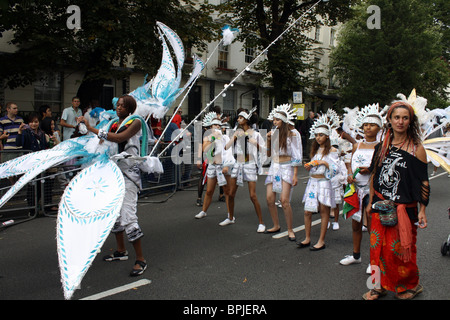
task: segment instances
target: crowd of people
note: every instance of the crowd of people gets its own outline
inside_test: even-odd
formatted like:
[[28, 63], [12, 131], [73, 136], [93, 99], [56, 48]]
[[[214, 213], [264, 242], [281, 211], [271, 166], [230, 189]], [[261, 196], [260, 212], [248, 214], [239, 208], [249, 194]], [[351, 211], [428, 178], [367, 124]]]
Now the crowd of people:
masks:
[[[206, 217], [216, 187], [219, 186], [227, 208], [227, 215], [219, 226], [235, 224], [235, 198], [239, 188], [247, 182], [248, 193], [258, 221], [257, 232], [271, 234], [280, 232], [281, 228], [277, 207], [277, 201], [283, 211], [289, 239], [300, 249], [307, 248], [312, 251], [325, 250], [327, 230], [331, 224], [334, 230], [338, 229], [339, 205], [344, 206], [344, 189], [346, 185], [355, 184], [359, 205], [352, 215], [353, 252], [339, 261], [343, 266], [361, 262], [362, 232], [366, 229], [369, 233], [370, 261], [368, 271], [375, 266], [382, 271], [378, 285], [363, 295], [363, 299], [372, 300], [380, 298], [388, 291], [393, 291], [399, 299], [410, 299], [422, 292], [416, 258], [417, 228], [427, 228], [426, 207], [429, 201], [430, 190], [427, 173], [427, 157], [420, 138], [420, 128], [414, 110], [407, 102], [397, 101], [390, 106], [385, 117], [374, 105], [361, 108], [354, 120], [356, 130], [350, 134], [343, 129], [340, 116], [331, 109], [325, 114], [315, 115], [311, 112], [305, 122], [309, 131], [296, 130], [294, 120], [296, 116], [290, 105], [280, 105], [273, 109], [262, 126], [268, 129], [264, 137], [255, 125], [258, 119], [255, 110], [239, 109], [233, 131], [228, 118], [223, 119], [220, 109], [207, 113], [202, 119], [203, 133], [200, 148], [203, 162], [197, 164], [201, 174], [199, 182], [197, 204], [203, 208], [194, 218], [201, 219]], [[129, 118], [136, 108], [136, 100], [126, 95], [118, 99], [116, 111], [118, 118], [108, 131], [96, 129], [87, 112], [83, 115], [79, 107], [80, 98], [72, 98], [72, 106], [63, 110], [59, 125], [62, 129], [61, 134], [51, 115], [51, 109], [43, 105], [39, 114], [31, 113], [26, 122], [17, 115], [18, 107], [13, 103], [6, 104], [6, 115], [0, 119], [0, 137], [3, 149], [15, 151], [22, 149], [37, 151], [52, 147], [64, 140], [77, 136], [79, 122], [85, 123], [87, 129], [101, 139], [119, 143], [119, 151], [139, 149], [141, 118]], [[124, 234], [135, 249], [136, 261], [130, 274], [134, 276], [141, 275], [147, 267], [141, 244], [143, 233], [138, 224], [136, 208], [138, 189], [134, 176], [135, 169], [132, 165], [119, 168], [124, 172], [127, 188], [123, 208], [113, 231], [116, 235], [117, 249], [113, 254], [104, 257], [104, 261], [127, 260], [128, 256], [124, 241]], [[293, 212], [290, 204], [298, 179], [298, 168], [303, 165], [309, 171], [309, 178], [302, 200], [304, 205], [305, 239], [297, 240], [293, 228]], [[256, 181], [268, 165], [265, 181], [266, 199], [273, 227], [266, 228], [256, 190]], [[321, 220], [320, 235], [316, 242], [311, 244], [312, 213], [319, 213]], [[165, 131], [180, 129], [182, 125], [181, 113], [177, 112]], [[161, 137], [163, 131], [160, 120], [152, 119], [150, 125], [156, 138]], [[204, 185], [207, 191], [202, 197]], [[330, 224], [330, 216], [335, 218]]]
[[[308, 114], [309, 136], [302, 135], [295, 127], [293, 111], [288, 104], [275, 107], [267, 119], [273, 123], [264, 140], [259, 131], [253, 128], [252, 110], [241, 110], [238, 114], [237, 125], [230, 135], [225, 133], [223, 120], [219, 112], [211, 112], [203, 118], [204, 135], [201, 148], [205, 154], [201, 183], [207, 186], [202, 209], [194, 218], [200, 219], [205, 218], [217, 183], [224, 188], [228, 216], [218, 225], [223, 226], [234, 224], [236, 220], [234, 201], [238, 187], [247, 182], [249, 195], [254, 207], [258, 222], [257, 232], [270, 234], [280, 232], [281, 228], [276, 203], [278, 197], [284, 214], [289, 240], [295, 241], [299, 249], [308, 248], [313, 252], [326, 249], [325, 239], [328, 227], [338, 230], [339, 205], [345, 204], [344, 188], [352, 183], [355, 187], [359, 205], [352, 213], [352, 226], [353, 252], [339, 261], [344, 266], [361, 262], [362, 233], [368, 230], [370, 242], [366, 246], [370, 251], [370, 262], [366, 273], [371, 274], [374, 268], [379, 268], [381, 276], [370, 291], [362, 295], [365, 300], [376, 300], [392, 290], [398, 299], [411, 299], [424, 290], [419, 281], [416, 244], [417, 228], [427, 228], [425, 209], [429, 201], [430, 190], [427, 172], [427, 158], [420, 136], [421, 131], [414, 110], [407, 102], [399, 101], [390, 106], [385, 117], [376, 105], [367, 106], [359, 111], [354, 120], [356, 129], [351, 134], [342, 129], [342, 122], [333, 110], [321, 115]], [[309, 178], [302, 200], [304, 206], [305, 238], [301, 241], [296, 239], [292, 224], [291, 198], [297, 184], [297, 172], [301, 164], [309, 171]], [[267, 204], [273, 226], [267, 229], [262, 218], [260, 203], [255, 191], [255, 184], [266, 159], [270, 159], [270, 167], [265, 179]], [[321, 218], [320, 235], [316, 243], [311, 244], [312, 213], [319, 213]], [[306, 144], [309, 153], [307, 163], [303, 164], [303, 148]], [[385, 215], [393, 216], [395, 221], [385, 222]], [[229, 153], [230, 146], [234, 146], [234, 152]], [[330, 215], [335, 220], [330, 223]]]

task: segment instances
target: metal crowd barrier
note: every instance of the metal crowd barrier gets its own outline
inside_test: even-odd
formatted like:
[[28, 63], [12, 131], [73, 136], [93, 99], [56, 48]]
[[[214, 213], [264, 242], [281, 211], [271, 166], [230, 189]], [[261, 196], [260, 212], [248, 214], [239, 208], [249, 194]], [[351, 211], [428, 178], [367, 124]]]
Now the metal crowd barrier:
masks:
[[[11, 225], [31, 220], [37, 217], [56, 217], [57, 211], [51, 209], [57, 209], [62, 195], [67, 185], [70, 181], [82, 168], [65, 163], [56, 167], [51, 168], [31, 181], [9, 200], [0, 208], [0, 230]], [[199, 171], [193, 161], [193, 150], [189, 147], [182, 150], [188, 152], [191, 158], [191, 164], [175, 164], [170, 154], [171, 148], [159, 158], [164, 168], [164, 174], [153, 174], [141, 173], [142, 188], [139, 194], [138, 202], [164, 202], [179, 190], [183, 190], [190, 186], [197, 186], [197, 182], [200, 177]], [[12, 177], [0, 180], [0, 197], [4, 195], [19, 177]], [[0, 151], [0, 159], [8, 160], [12, 159], [12, 152], [4, 151]], [[151, 200], [152, 196], [161, 194], [168, 197], [164, 200]], [[28, 152], [26, 151], [14, 151], [16, 156], [20, 156]], [[163, 150], [167, 144], [162, 143], [160, 149]]]

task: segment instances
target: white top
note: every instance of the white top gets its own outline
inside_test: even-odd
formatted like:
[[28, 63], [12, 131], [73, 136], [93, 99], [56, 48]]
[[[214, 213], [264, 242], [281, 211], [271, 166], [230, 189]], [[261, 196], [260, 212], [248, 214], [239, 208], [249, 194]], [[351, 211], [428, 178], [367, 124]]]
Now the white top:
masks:
[[[80, 108], [79, 107], [77, 111], [76, 112], [72, 106], [71, 107], [65, 108], [62, 113], [61, 119], [65, 120], [66, 123], [70, 125], [76, 126], [77, 124], [76, 118], [82, 116], [82, 112]], [[75, 129], [73, 128], [62, 127], [63, 131], [63, 140], [67, 140], [70, 139], [71, 135], [74, 133]]]
[[[293, 136], [289, 136], [287, 139], [286, 149], [281, 150], [278, 148], [273, 148], [271, 153], [272, 157], [288, 156], [291, 157], [291, 166], [302, 166], [302, 156], [303, 158], [302, 149], [302, 145], [301, 136], [296, 129], [290, 130], [296, 134]], [[274, 140], [272, 138], [272, 145], [274, 144]], [[272, 133], [273, 135], [273, 130]]]
[[[356, 151], [353, 153], [351, 163], [352, 172], [354, 173], [358, 167], [365, 167], [369, 168], [371, 164], [372, 158], [374, 153], [374, 149], [360, 149], [360, 144], [359, 142]], [[364, 186], [368, 184], [370, 176], [370, 174], [357, 174], [355, 177], [357, 187], [358, 186]]]
[[339, 158], [337, 150], [333, 151], [323, 157], [322, 153], [323, 149], [319, 148], [318, 152], [314, 155], [311, 161], [318, 160], [322, 160], [328, 163], [328, 168], [324, 165], [315, 166], [310, 169], [309, 174], [310, 176], [315, 175], [324, 175], [326, 179], [331, 179], [338, 174], [338, 164]]

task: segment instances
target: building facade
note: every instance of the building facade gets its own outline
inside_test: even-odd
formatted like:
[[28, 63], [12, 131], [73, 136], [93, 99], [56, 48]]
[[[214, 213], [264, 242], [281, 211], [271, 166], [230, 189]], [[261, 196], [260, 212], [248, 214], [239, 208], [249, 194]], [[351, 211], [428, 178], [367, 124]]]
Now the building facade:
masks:
[[[248, 68], [248, 64], [255, 58], [256, 52], [252, 49], [244, 48], [242, 43], [236, 41], [225, 47], [215, 42], [209, 43], [207, 51], [202, 53], [203, 62], [210, 58], [201, 76], [192, 88], [181, 106], [183, 113], [191, 119], [212, 102], [211, 106], [219, 106], [225, 114], [234, 116], [239, 107], [250, 109], [257, 105], [260, 118], [266, 118], [273, 106], [273, 100], [267, 94], [267, 86], [261, 85], [258, 80], [261, 75], [252, 68]], [[59, 115], [63, 109], [71, 105], [72, 97], [76, 95], [79, 86], [83, 78], [83, 72], [66, 69], [56, 73], [45, 74], [45, 81], [37, 81], [31, 85], [21, 88], [11, 89], [0, 87], [0, 105], [4, 106], [9, 101], [17, 102], [21, 112], [37, 111], [41, 105], [46, 104], [50, 105], [54, 114]], [[310, 90], [304, 90], [301, 95], [305, 106], [305, 110], [321, 111], [333, 106], [338, 97], [331, 94], [334, 84], [327, 76], [330, 50], [335, 44], [336, 39], [337, 27], [318, 26], [309, 32], [309, 37], [315, 39], [316, 44], [311, 52], [312, 58], [317, 67], [321, 71], [313, 75], [319, 82], [320, 91]], [[105, 82], [99, 101], [100, 107], [110, 108], [112, 98], [130, 92], [143, 84], [145, 79], [145, 74], [134, 71], [130, 64], [131, 75], [126, 79], [110, 79]], [[14, 53], [15, 47], [7, 43], [12, 37], [12, 32], [6, 31], [0, 39], [0, 54]], [[188, 70], [193, 66], [190, 62], [191, 58], [187, 56], [184, 68]], [[174, 104], [173, 109], [177, 107], [186, 93], [183, 93]], [[232, 86], [227, 85], [235, 78]], [[242, 72], [242, 76], [234, 78]], [[167, 116], [171, 116], [170, 110]], [[226, 86], [226, 91], [222, 92]]]

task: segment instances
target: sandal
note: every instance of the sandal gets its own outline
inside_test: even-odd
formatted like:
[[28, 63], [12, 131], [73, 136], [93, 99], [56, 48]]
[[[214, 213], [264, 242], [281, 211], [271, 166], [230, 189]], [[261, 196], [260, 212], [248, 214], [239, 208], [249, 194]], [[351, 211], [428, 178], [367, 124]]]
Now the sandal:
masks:
[[[376, 300], [386, 295], [387, 295], [386, 289], [382, 288], [381, 291], [375, 290], [376, 289], [371, 289], [370, 291], [366, 293], [362, 296], [364, 300]], [[376, 296], [376, 298], [374, 299], [369, 299], [369, 296]]]
[[142, 274], [143, 274], [147, 267], [147, 266], [146, 262], [138, 260], [137, 261], [136, 259], [135, 264], [137, 264], [142, 268], [140, 269], [134, 269], [134, 267], [130, 273], [130, 276], [138, 276]]
[[[395, 295], [396, 298], [402, 300], [410, 300], [412, 299], [420, 293], [423, 292], [423, 286], [419, 284], [415, 289], [410, 289], [402, 292]], [[408, 295], [406, 294], [411, 294], [410, 296], [404, 297], [404, 295]]]
[[128, 260], [128, 253], [126, 249], [124, 252], [120, 252], [116, 250], [113, 254], [107, 255], [103, 257], [103, 260], [106, 261], [110, 262], [113, 261], [124, 261]]

